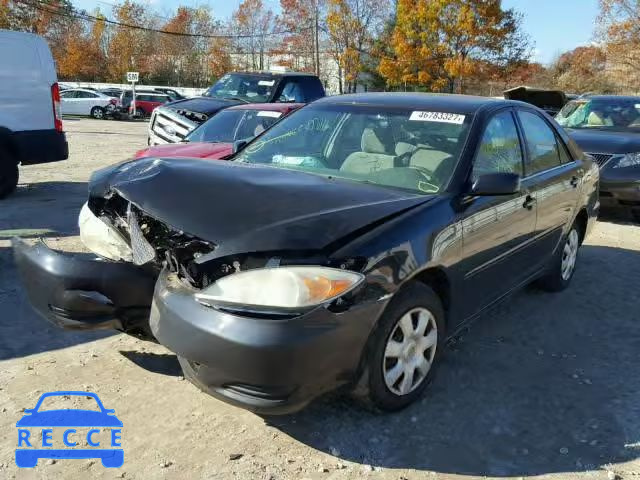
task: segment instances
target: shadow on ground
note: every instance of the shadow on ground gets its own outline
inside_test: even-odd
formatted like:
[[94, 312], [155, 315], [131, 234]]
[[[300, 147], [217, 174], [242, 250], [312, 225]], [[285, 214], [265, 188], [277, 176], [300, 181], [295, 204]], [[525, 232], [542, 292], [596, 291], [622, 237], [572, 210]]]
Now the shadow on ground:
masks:
[[640, 454], [640, 326], [639, 318], [640, 252], [615, 248], [584, 246], [575, 278], [569, 290], [556, 294], [542, 293], [531, 288], [515, 295], [480, 318], [446, 355], [437, 377], [422, 401], [399, 413], [378, 415], [361, 410], [346, 399], [318, 401], [297, 414], [286, 417], [266, 417], [265, 421], [306, 445], [348, 460], [383, 467], [486, 476], [513, 476], [582, 471], [637, 458]]
[[40, 237], [64, 237], [78, 235], [77, 219], [80, 210], [87, 197], [87, 184], [83, 182], [44, 182], [25, 185], [20, 185], [15, 193], [1, 202], [0, 215], [0, 360], [24, 356], [92, 341], [113, 334], [109, 332], [68, 332], [55, 327], [39, 317], [29, 304], [18, 278], [8, 240], [14, 236], [33, 239]]
[[159, 354], [158, 353], [134, 351], [126, 351], [120, 350], [119, 353], [130, 361], [134, 363], [138, 366], [150, 372], [170, 376], [178, 376], [182, 375], [182, 371], [176, 355], [167, 353]]

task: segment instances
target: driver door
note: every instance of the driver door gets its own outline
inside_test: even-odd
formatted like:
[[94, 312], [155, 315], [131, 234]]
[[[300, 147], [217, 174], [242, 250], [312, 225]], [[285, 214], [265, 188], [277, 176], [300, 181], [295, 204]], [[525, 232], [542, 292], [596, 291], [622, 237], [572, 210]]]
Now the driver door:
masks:
[[[509, 291], [529, 275], [535, 265], [530, 256], [531, 246], [536, 224], [536, 202], [524, 184], [520, 193], [503, 196], [481, 196], [470, 198], [462, 215], [463, 248], [462, 275], [464, 279], [464, 317], [472, 315]], [[473, 163], [472, 179], [484, 174], [507, 172], [523, 175], [523, 152], [520, 139], [512, 111], [508, 109], [495, 114], [487, 123]]]

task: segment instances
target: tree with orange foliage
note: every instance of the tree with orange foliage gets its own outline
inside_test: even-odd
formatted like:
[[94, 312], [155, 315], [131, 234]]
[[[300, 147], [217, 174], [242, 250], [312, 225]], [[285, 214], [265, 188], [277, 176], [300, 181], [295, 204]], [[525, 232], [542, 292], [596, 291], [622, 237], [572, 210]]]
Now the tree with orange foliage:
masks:
[[255, 70], [261, 70], [266, 68], [265, 61], [265, 55], [270, 47], [269, 42], [269, 35], [273, 30], [275, 18], [274, 12], [265, 7], [262, 0], [243, 0], [239, 5], [238, 9], [232, 14], [232, 26], [236, 34], [240, 36], [236, 41], [236, 46], [239, 51], [247, 55], [251, 62], [245, 62], [244, 68]]
[[328, 0], [327, 28], [332, 48], [332, 55], [340, 67], [339, 83], [340, 93], [343, 92], [342, 76], [344, 79], [347, 92], [355, 91], [358, 78], [362, 65], [362, 56], [369, 53], [376, 35], [382, 28], [388, 13], [389, 2], [385, 0]]
[[[108, 62], [107, 66], [110, 81], [121, 83], [125, 81], [127, 71], [139, 71], [142, 77], [150, 72], [149, 64], [152, 52], [155, 50], [154, 37], [151, 32], [116, 25], [107, 48]], [[145, 27], [153, 27], [151, 20], [147, 15], [145, 6], [129, 0], [125, 0], [122, 4], [114, 6], [114, 16], [116, 21], [124, 24]]]
[[598, 34], [604, 44], [607, 60], [610, 66], [610, 75], [624, 90], [640, 90], [640, 0], [600, 0], [600, 14], [598, 20]]
[[316, 42], [319, 36], [315, 30], [320, 28], [319, 21], [325, 9], [326, 0], [280, 0], [281, 15], [277, 16], [277, 22], [280, 30], [288, 32], [284, 36], [276, 52], [289, 58], [284, 63], [295, 70], [319, 73], [320, 61], [316, 54], [320, 49]]
[[[528, 43], [521, 30], [521, 19], [513, 9], [502, 10], [501, 0], [398, 0], [396, 24], [392, 37], [393, 58], [382, 58], [379, 70], [391, 85], [410, 85], [451, 92], [464, 90], [464, 78], [474, 74], [482, 61], [498, 62], [506, 55], [506, 47], [523, 47]], [[510, 52], [511, 62], [514, 56], [524, 56], [527, 48], [518, 48]]]

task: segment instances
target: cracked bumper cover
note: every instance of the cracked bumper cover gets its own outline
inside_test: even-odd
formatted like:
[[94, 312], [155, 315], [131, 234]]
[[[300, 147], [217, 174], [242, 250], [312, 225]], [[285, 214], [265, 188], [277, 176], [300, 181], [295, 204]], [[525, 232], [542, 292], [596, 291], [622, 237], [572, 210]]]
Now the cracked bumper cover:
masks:
[[62, 328], [88, 330], [110, 328], [126, 331], [139, 328], [148, 331], [148, 317], [157, 273], [128, 263], [104, 260], [92, 254], [78, 253], [65, 253], [52, 250], [41, 241], [34, 245], [30, 245], [15, 237], [12, 241], [16, 265], [29, 300], [36, 311], [47, 320]]
[[206, 392], [226, 402], [263, 414], [286, 414], [300, 409], [315, 397], [355, 380], [363, 350], [376, 318], [382, 308], [379, 303], [362, 304], [338, 314], [321, 306], [296, 318], [274, 320], [230, 313], [202, 305], [196, 301], [191, 290], [172, 275], [162, 271], [156, 286], [150, 321], [151, 329], [157, 340], [178, 355], [186, 378]]

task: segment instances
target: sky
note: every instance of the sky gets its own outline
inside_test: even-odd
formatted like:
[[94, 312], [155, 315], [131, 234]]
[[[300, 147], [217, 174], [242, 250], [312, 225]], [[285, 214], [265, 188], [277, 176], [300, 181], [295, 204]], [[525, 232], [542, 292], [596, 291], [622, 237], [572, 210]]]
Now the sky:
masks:
[[[593, 32], [598, 11], [598, 0], [502, 0], [504, 8], [514, 8], [524, 15], [523, 26], [535, 45], [534, 56], [535, 60], [545, 64], [550, 63], [558, 54], [576, 47], [589, 44], [593, 39]], [[148, 3], [162, 15], [169, 16], [180, 5], [192, 6], [209, 5], [217, 18], [228, 19], [241, 0], [137, 0], [143, 3]], [[105, 12], [110, 11], [113, 5], [120, 2], [116, 0], [71, 0], [77, 8], [89, 10], [99, 7]], [[264, 0], [274, 11], [278, 10], [279, 0]]]

